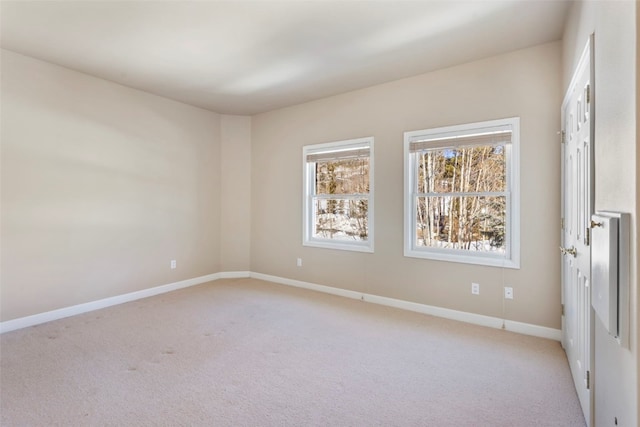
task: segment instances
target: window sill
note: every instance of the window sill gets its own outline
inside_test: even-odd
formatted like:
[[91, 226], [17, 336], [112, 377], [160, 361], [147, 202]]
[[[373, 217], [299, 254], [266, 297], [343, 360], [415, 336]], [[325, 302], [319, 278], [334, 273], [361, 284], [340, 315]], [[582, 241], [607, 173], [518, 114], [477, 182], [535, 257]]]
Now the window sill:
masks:
[[520, 269], [520, 265], [519, 261], [500, 257], [486, 257], [478, 255], [473, 255], [461, 253], [446, 253], [442, 251], [436, 251], [409, 249], [405, 249], [404, 254], [405, 257], [426, 259], [441, 261], [488, 266], [495, 267], [500, 267], [514, 269]]
[[372, 243], [361, 244], [353, 243], [343, 243], [333, 242], [314, 240], [304, 241], [303, 246], [311, 247], [315, 247], [327, 249], [341, 250], [350, 251], [370, 253], [374, 252]]

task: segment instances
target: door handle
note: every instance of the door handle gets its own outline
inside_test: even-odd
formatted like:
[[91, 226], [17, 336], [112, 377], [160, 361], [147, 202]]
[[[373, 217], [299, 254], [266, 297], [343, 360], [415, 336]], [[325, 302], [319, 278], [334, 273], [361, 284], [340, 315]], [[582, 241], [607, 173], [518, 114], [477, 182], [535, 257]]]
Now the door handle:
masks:
[[565, 255], [572, 255], [574, 258], [577, 257], [577, 251], [575, 247], [573, 246], [569, 249], [562, 247], [559, 248], [562, 254]]

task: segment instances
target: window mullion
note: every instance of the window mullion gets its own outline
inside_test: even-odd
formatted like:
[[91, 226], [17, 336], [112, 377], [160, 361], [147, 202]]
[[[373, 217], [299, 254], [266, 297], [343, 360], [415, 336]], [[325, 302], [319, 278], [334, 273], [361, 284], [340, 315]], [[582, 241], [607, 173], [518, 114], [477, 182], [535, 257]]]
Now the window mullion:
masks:
[[347, 194], [315, 194], [313, 197], [320, 200], [341, 200], [362, 199], [368, 199], [370, 194], [364, 193], [349, 193]]
[[507, 196], [509, 192], [506, 191], [502, 192], [460, 192], [438, 193], [414, 193], [414, 197], [502, 197]]

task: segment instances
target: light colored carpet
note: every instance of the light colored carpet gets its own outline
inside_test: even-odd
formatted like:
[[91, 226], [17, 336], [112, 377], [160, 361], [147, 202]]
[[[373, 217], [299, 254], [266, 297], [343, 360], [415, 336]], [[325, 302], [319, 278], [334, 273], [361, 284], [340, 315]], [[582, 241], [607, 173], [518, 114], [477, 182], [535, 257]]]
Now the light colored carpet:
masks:
[[443, 426], [585, 426], [560, 343], [481, 327], [250, 279], [222, 280], [1, 335], [0, 342], [0, 420], [3, 426]]

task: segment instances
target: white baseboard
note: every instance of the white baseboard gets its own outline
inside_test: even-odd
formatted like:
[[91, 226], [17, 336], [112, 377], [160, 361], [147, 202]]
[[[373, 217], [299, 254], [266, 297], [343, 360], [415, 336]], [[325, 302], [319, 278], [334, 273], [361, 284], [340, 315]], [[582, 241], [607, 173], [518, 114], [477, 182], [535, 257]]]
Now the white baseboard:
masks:
[[388, 306], [463, 322], [499, 329], [503, 329], [516, 333], [561, 341], [561, 330], [488, 316], [454, 310], [375, 295], [306, 282], [252, 272], [250, 277], [262, 280], [321, 292], [364, 301], [376, 304]]
[[220, 279], [247, 278], [253, 278], [295, 287], [302, 288], [372, 303], [464, 322], [499, 329], [503, 328], [508, 331], [555, 340], [561, 341], [561, 330], [551, 328], [449, 309], [391, 298], [285, 278], [247, 271], [235, 271], [215, 273], [138, 291], [81, 304], [11, 320], [0, 322], [0, 334], [95, 310], [144, 298]]
[[321, 292], [354, 299], [362, 299], [363, 294], [359, 292], [353, 291], [322, 285], [291, 279], [259, 273], [251, 272], [251, 278], [282, 284], [295, 287], [307, 289]]
[[[234, 273], [216, 273], [172, 283], [151, 288], [81, 304], [24, 317], [0, 322], [0, 334], [44, 323], [55, 320], [112, 306], [168, 292], [204, 283], [220, 279], [226, 274], [236, 274]], [[248, 273], [244, 277], [249, 277]]]
[[509, 320], [505, 320], [505, 329], [510, 331], [515, 332], [526, 335], [530, 335], [553, 340], [561, 342], [562, 338], [562, 331], [558, 329], [551, 328], [525, 323]]
[[232, 271], [230, 272], [222, 272], [218, 273], [220, 279], [226, 279], [245, 278], [249, 278], [252, 272], [248, 271]]

